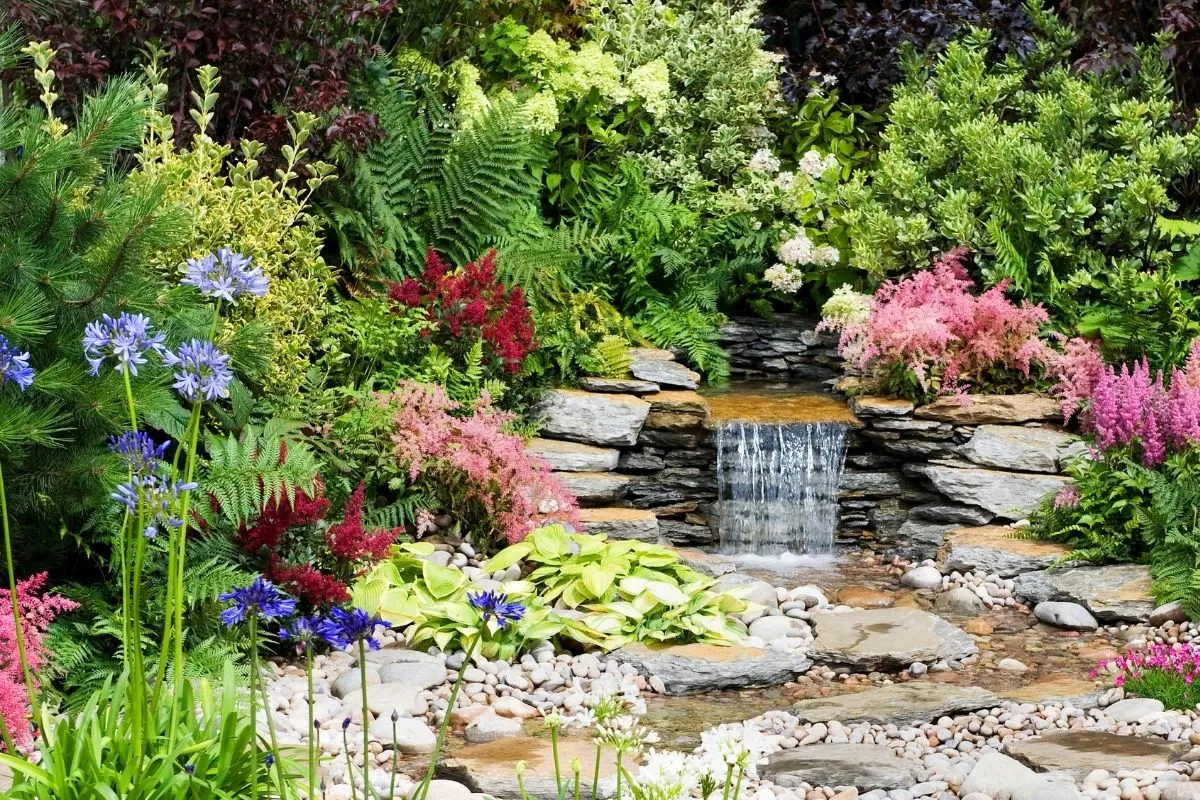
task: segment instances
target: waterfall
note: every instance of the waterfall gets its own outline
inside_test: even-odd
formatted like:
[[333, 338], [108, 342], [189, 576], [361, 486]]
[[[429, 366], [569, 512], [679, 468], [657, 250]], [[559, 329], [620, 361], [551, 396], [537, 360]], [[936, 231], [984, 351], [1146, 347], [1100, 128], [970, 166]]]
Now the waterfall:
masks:
[[717, 431], [717, 457], [720, 551], [731, 554], [774, 555], [784, 553], [811, 555], [831, 554], [838, 515], [837, 492], [843, 467], [846, 425], [839, 422], [823, 422], [783, 424], [730, 421], [721, 423]]

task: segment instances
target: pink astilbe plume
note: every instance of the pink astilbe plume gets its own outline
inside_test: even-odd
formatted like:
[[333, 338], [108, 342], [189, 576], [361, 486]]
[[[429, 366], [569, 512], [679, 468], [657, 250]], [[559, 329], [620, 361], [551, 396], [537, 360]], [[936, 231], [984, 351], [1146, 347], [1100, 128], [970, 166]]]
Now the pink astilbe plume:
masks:
[[1056, 381], [1054, 392], [1061, 400], [1063, 419], [1068, 421], [1083, 408], [1084, 404], [1092, 397], [1106, 367], [1100, 348], [1096, 342], [1078, 337], [1064, 339], [1060, 336], [1062, 352], [1049, 351], [1047, 371]]
[[991, 376], [1008, 370], [1030, 379], [1035, 364], [1044, 364], [1048, 350], [1039, 337], [1039, 329], [1049, 318], [1041, 305], [1015, 304], [1005, 296], [1005, 281], [976, 296], [971, 292], [975, 288], [963, 264], [968, 252], [960, 247], [942, 256], [931, 268], [879, 286], [869, 318], [865, 321], [843, 326], [839, 351], [853, 366], [870, 375], [884, 376], [899, 366], [912, 373], [925, 393], [951, 394], [985, 386]]
[[[28, 747], [32, 741], [32, 731], [29, 720], [29, 701], [17, 647], [15, 623], [11, 613], [0, 613], [0, 712], [16, 744], [21, 747]], [[49, 575], [43, 572], [17, 583], [17, 598], [20, 609], [27, 661], [35, 676], [44, 663], [45, 653], [42, 637], [56, 616], [79, 608], [79, 604], [58, 595], [42, 593]], [[0, 608], [11, 609], [11, 597], [8, 589], [0, 589]]]
[[480, 524], [492, 529], [477, 531], [487, 537], [496, 534], [513, 543], [520, 541], [534, 528], [549, 521], [577, 522], [576, 501], [551, 474], [547, 463], [525, 452], [523, 439], [506, 432], [503, 427], [514, 420], [513, 415], [492, 408], [486, 396], [470, 412], [448, 398], [442, 386], [403, 382], [395, 392], [379, 396], [379, 402], [393, 414], [395, 455], [413, 481], [423, 476], [459, 494], [465, 504], [477, 506], [488, 519]]

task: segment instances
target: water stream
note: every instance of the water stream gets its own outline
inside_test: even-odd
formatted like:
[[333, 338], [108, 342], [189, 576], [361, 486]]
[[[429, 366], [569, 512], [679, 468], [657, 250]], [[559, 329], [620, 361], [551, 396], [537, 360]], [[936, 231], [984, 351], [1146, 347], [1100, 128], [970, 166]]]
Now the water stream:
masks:
[[844, 461], [847, 425], [843, 422], [827, 421], [786, 423], [731, 420], [717, 423], [717, 462], [720, 552], [735, 555], [777, 556], [784, 554], [819, 556], [831, 554], [838, 517], [837, 493]]

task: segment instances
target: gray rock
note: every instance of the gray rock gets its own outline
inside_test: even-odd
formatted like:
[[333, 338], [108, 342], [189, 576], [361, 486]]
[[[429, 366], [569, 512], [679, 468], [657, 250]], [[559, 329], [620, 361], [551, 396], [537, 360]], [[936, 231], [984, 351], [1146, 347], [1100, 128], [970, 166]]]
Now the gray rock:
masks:
[[1031, 472], [1056, 473], [1060, 471], [1063, 454], [1078, 440], [1073, 436], [1052, 428], [1035, 428], [1007, 425], [979, 425], [970, 440], [960, 448], [961, 454], [971, 461], [982, 466], [1000, 469]]
[[972, 591], [962, 586], [956, 586], [947, 591], [938, 594], [935, 600], [935, 607], [940, 611], [965, 616], [973, 616], [984, 611], [985, 605], [982, 599]]
[[1073, 602], [1085, 606], [1100, 622], [1145, 622], [1156, 607], [1152, 592], [1148, 567], [1141, 565], [1112, 565], [1104, 566], [1074, 567], [1026, 573], [1016, 577], [1015, 592], [1033, 603], [1039, 603], [1049, 600]]
[[1061, 404], [1054, 399], [1030, 394], [1012, 395], [987, 395], [945, 396], [937, 398], [934, 402], [918, 407], [913, 414], [917, 419], [930, 419], [962, 425], [1009, 424], [1019, 424], [1035, 421], [1061, 421]]
[[1068, 553], [1068, 549], [1056, 543], [1030, 539], [1014, 538], [1014, 530], [1001, 526], [983, 526], [968, 528], [957, 528], [947, 534], [941, 560], [941, 569], [946, 572], [958, 571], [962, 572], [979, 571], [1004, 577], [1012, 577], [1028, 572], [1043, 570], [1058, 562]]
[[795, 627], [796, 623], [793, 619], [785, 616], [764, 616], [749, 624], [749, 634], [766, 641], [787, 637]]
[[610, 472], [563, 472], [554, 474], [566, 490], [576, 497], [580, 504], [596, 506], [614, 503], [623, 498], [632, 479], [628, 476]]
[[[362, 688], [360, 670], [353, 668], [340, 675], [332, 682], [330, 690], [334, 697], [343, 698], [353, 692]], [[366, 683], [368, 687], [381, 683], [380, 670], [369, 666], [366, 672]]]
[[978, 649], [969, 635], [940, 617], [914, 608], [885, 608], [850, 612], [814, 614], [812, 621], [817, 631], [811, 656], [816, 660], [866, 671], [882, 668], [904, 668], [916, 661], [930, 663], [943, 660], [958, 660], [976, 653]]
[[957, 503], [979, 507], [1005, 519], [1016, 520], [1024, 518], [1034, 511], [1045, 497], [1056, 493], [1071, 482], [1067, 477], [1039, 474], [1027, 474], [985, 469], [951, 467], [938, 465], [924, 465], [913, 469], [924, 475], [936, 490]]
[[525, 448], [526, 452], [541, 458], [548, 462], [552, 470], [575, 472], [604, 472], [616, 469], [619, 461], [620, 451], [610, 448], [602, 448], [579, 443], [535, 437], [528, 442]]
[[613, 651], [610, 657], [621, 663], [631, 664], [644, 676], [656, 676], [662, 680], [667, 695], [683, 695], [719, 689], [773, 686], [785, 683], [808, 670], [812, 663], [805, 655], [791, 651], [740, 646], [722, 646], [703, 644], [671, 645], [652, 648], [641, 644], [634, 644]]
[[903, 417], [913, 412], [915, 406], [909, 401], [893, 398], [873, 396], [857, 396], [850, 399], [849, 407], [856, 416], [871, 417]]
[[771, 608], [776, 607], [778, 603], [777, 599], [778, 595], [774, 586], [768, 582], [740, 573], [732, 573], [721, 576], [715, 583], [713, 590], [717, 592], [730, 592], [750, 602]]
[[442, 663], [433, 663], [422, 661], [396, 662], [386, 665], [380, 669], [379, 676], [383, 684], [393, 684], [426, 688], [431, 688], [442, 685], [447, 679], [445, 667]]
[[1064, 772], [1081, 781], [1089, 772], [1098, 769], [1113, 770], [1114, 765], [1131, 770], [1165, 768], [1189, 750], [1191, 745], [1186, 742], [1170, 742], [1157, 738], [1120, 735], [1103, 731], [1076, 729], [1048, 730], [1037, 738], [1009, 741], [1004, 748], [1012, 757], [1040, 772]]
[[612, 393], [647, 394], [658, 392], [660, 388], [656, 382], [625, 378], [615, 378], [583, 377], [579, 383], [581, 388], [590, 392], [605, 393]]
[[971, 525], [975, 526], [983, 525], [994, 519], [995, 515], [989, 512], [974, 507], [957, 505], [946, 503], [930, 503], [913, 507], [908, 511], [911, 517], [938, 523], [947, 524]]
[[777, 785], [793, 788], [805, 783], [814, 786], [855, 786], [860, 792], [914, 785], [922, 778], [920, 762], [897, 757], [887, 746], [856, 744], [812, 744], [780, 752], [769, 757], [767, 764], [759, 768], [760, 774]]
[[506, 737], [517, 736], [523, 733], [523, 725], [520, 719], [503, 717], [492, 713], [486, 713], [471, 721], [464, 730], [464, 737], [469, 743], [480, 744]]
[[370, 723], [370, 735], [383, 743], [390, 745], [393, 741], [393, 731], [397, 748], [401, 753], [412, 754], [425, 754], [433, 752], [436, 742], [436, 737], [433, 731], [421, 720], [410, 718], [400, 718], [394, 724], [389, 716], [381, 716]]
[[959, 789], [964, 797], [975, 792], [996, 800], [1077, 800], [1080, 796], [1074, 785], [1049, 781], [1045, 776], [1037, 774], [1027, 767], [1014, 759], [996, 751], [987, 751], [980, 758]]
[[1164, 711], [1165, 706], [1161, 701], [1151, 698], [1128, 698], [1112, 704], [1104, 709], [1104, 713], [1116, 722], [1127, 724], [1134, 723], [1146, 716]]
[[535, 417], [541, 418], [541, 431], [545, 436], [582, 442], [587, 444], [625, 446], [636, 444], [640, 432], [651, 407], [650, 403], [631, 395], [621, 394], [598, 394], [575, 390], [557, 389], [546, 393], [534, 411]]
[[1180, 782], [1170, 783], [1162, 786], [1160, 796], [1161, 800], [1200, 800], [1200, 781], [1182, 781]]
[[1034, 614], [1037, 619], [1049, 625], [1069, 630], [1089, 631], [1098, 629], [1098, 622], [1084, 607], [1076, 603], [1057, 601], [1046, 601], [1034, 606]]
[[580, 530], [595, 534], [605, 534], [610, 539], [656, 542], [660, 534], [658, 519], [652, 511], [636, 509], [610, 507], [612, 508], [586, 508], [579, 511]]
[[[367, 694], [368, 710], [377, 716], [390, 717], [394, 710], [402, 717], [409, 717], [425, 713], [428, 704], [420, 698], [420, 689], [415, 686], [399, 684], [382, 684], [372, 685], [369, 682]], [[357, 689], [342, 697], [344, 706], [360, 710], [362, 703], [362, 691]]]
[[947, 535], [958, 527], [957, 525], [933, 523], [918, 519], [908, 519], [900, 527], [896, 535], [897, 542], [904, 551], [915, 554], [923, 559], [935, 556], [942, 546]]
[[942, 585], [942, 575], [937, 568], [930, 566], [919, 566], [903, 574], [900, 580], [903, 585], [920, 589], [932, 589]]
[[981, 688], [919, 681], [913, 681], [882, 686], [848, 694], [800, 701], [790, 709], [802, 722], [826, 722], [834, 720], [847, 724], [865, 721], [873, 723], [902, 725], [932, 721], [944, 716], [951, 716], [997, 705], [1001, 702], [997, 696]]
[[667, 351], [644, 348], [631, 348], [629, 352], [631, 360], [630, 373], [636, 378], [656, 383], [662, 386], [686, 389], [694, 389], [698, 387], [701, 376], [683, 365], [675, 362], [672, 354]]
[[1159, 606], [1152, 611], [1148, 619], [1150, 626], [1159, 627], [1168, 623], [1181, 623], [1187, 620], [1187, 616], [1178, 600]]

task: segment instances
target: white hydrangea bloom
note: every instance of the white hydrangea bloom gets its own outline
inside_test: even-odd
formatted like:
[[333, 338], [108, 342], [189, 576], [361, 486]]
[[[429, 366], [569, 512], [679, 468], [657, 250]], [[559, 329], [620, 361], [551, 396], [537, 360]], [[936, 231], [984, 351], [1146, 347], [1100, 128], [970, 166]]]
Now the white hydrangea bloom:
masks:
[[871, 296], [859, 293], [853, 290], [849, 284], [844, 284], [835, 291], [822, 307], [823, 322], [829, 327], [836, 330], [854, 324], [865, 324], [869, 319], [875, 302]]
[[778, 173], [774, 180], [774, 184], [780, 189], [786, 192], [792, 190], [795, 185], [795, 174], [790, 171], [783, 171]]
[[780, 160], [768, 149], [764, 148], [756, 151], [750, 160], [747, 165], [747, 170], [752, 172], [769, 173], [775, 173], [780, 168]]
[[822, 156], [817, 150], [809, 150], [804, 154], [799, 163], [800, 170], [810, 177], [816, 179], [838, 166], [838, 159], [832, 154]]
[[778, 291], [789, 294], [793, 293], [799, 290], [803, 284], [803, 275], [799, 270], [784, 264], [776, 264], [768, 267], [763, 276], [771, 286]]
[[530, 130], [538, 133], [547, 134], [551, 133], [556, 129], [559, 119], [559, 112], [556, 100], [552, 92], [542, 91], [526, 100], [522, 108], [523, 113]]
[[783, 264], [791, 266], [812, 263], [814, 259], [814, 244], [803, 230], [796, 232], [794, 236], [780, 244], [777, 250], [777, 257]]
[[667, 63], [660, 58], [635, 68], [628, 76], [627, 84], [631, 92], [642, 101], [646, 109], [655, 116], [661, 116], [668, 111], [671, 92], [669, 78], [669, 69]]

